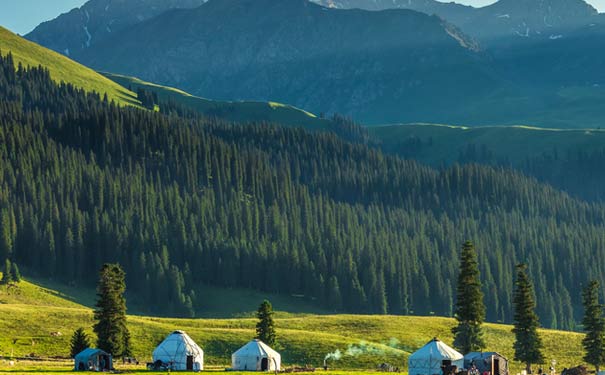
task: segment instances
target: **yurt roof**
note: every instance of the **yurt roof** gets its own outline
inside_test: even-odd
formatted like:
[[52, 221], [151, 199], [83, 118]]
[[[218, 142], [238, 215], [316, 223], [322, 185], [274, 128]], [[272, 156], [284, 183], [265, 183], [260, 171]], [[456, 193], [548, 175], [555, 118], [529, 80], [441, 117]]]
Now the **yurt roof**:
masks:
[[449, 359], [454, 360], [460, 360], [465, 357], [460, 353], [455, 350], [436, 338], [435, 338], [421, 348], [417, 351], [412, 354], [409, 358], [412, 359], [439, 358]]
[[178, 351], [179, 352], [185, 352], [189, 354], [197, 355], [199, 353], [203, 353], [202, 349], [198, 346], [192, 338], [185, 332], [180, 330], [176, 330], [170, 334], [158, 345], [154, 351], [154, 356], [161, 354], [166, 354], [171, 355]]
[[280, 356], [280, 354], [267, 345], [261, 341], [257, 339], [251, 341], [242, 347], [234, 353], [234, 356], [247, 357], [245, 356], [264, 357], [275, 357]]
[[86, 348], [81, 352], [76, 355], [76, 358], [81, 357], [89, 357], [98, 354], [105, 355], [109, 355], [109, 354], [100, 349], [94, 348]]

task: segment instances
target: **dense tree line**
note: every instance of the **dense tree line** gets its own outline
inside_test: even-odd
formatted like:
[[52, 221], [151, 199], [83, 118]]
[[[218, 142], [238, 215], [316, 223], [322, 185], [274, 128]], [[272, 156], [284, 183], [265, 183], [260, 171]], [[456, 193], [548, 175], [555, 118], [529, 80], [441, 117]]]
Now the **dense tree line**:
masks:
[[573, 329], [582, 308], [576, 286], [605, 274], [605, 206], [582, 202], [511, 170], [473, 165], [437, 170], [385, 154], [360, 142], [351, 143], [330, 132], [311, 133], [302, 129], [260, 124], [235, 125], [200, 117], [122, 108], [68, 85], [55, 85], [44, 68], [16, 69], [9, 54], [0, 63], [0, 259], [11, 259], [29, 271], [68, 282], [93, 283], [101, 264], [119, 262], [126, 272], [130, 294], [146, 302], [154, 312], [189, 316], [209, 302], [194, 292], [199, 284], [249, 288], [280, 293], [301, 294], [334, 311], [373, 313], [452, 315], [460, 243], [471, 238], [476, 246], [488, 320], [512, 322], [511, 302], [515, 264], [527, 261], [536, 288], [537, 306], [546, 326]]
[[[578, 146], [564, 149], [555, 148], [538, 156], [528, 157], [518, 162], [513, 162], [507, 158], [496, 157], [494, 152], [485, 145], [468, 144], [459, 154], [458, 162], [462, 164], [471, 163], [487, 164], [514, 168], [526, 174], [536, 178], [581, 199], [592, 201], [605, 201], [605, 169], [601, 167], [605, 164], [605, 147], [600, 149], [586, 150]], [[422, 149], [406, 153], [402, 153], [402, 156], [414, 158]]]
[[[457, 163], [463, 165], [473, 163], [505, 168], [512, 168], [553, 186], [583, 200], [603, 202], [605, 198], [605, 169], [601, 167], [605, 164], [605, 147], [587, 149], [581, 145], [560, 146], [541, 154], [518, 159], [512, 154], [505, 156], [499, 155], [487, 145], [483, 143], [467, 143], [459, 150], [457, 155], [452, 155], [451, 160], [434, 161], [436, 167], [445, 164]], [[381, 142], [375, 141], [385, 152], [409, 159], [421, 160], [429, 155], [434, 146], [432, 137], [424, 137], [411, 136], [397, 141]]]

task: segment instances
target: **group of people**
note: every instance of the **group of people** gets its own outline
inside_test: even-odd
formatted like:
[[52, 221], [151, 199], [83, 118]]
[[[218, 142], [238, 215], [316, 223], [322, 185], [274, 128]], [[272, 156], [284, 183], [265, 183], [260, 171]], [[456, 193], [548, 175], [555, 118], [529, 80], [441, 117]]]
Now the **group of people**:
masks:
[[470, 369], [468, 369], [468, 375], [491, 375], [491, 372], [487, 370], [482, 373], [480, 371], [474, 363], [472, 363]]
[[469, 375], [491, 375], [491, 371], [485, 371], [482, 373], [478, 368], [473, 361], [471, 364], [470, 368], [466, 369], [460, 369], [455, 365], [442, 365], [442, 375], [456, 375], [462, 373]]

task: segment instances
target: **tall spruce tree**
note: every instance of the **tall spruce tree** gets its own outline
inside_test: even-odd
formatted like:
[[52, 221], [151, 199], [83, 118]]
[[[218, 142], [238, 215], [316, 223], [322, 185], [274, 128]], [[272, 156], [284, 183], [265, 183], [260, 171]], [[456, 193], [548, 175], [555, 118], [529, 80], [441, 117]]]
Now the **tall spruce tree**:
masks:
[[529, 278], [526, 264], [519, 264], [517, 267], [517, 274], [513, 299], [514, 309], [514, 325], [513, 332], [515, 335], [515, 341], [513, 347], [515, 351], [514, 360], [525, 363], [527, 372], [531, 374], [531, 364], [544, 363], [544, 357], [542, 352], [543, 344], [541, 339], [537, 331], [539, 327], [539, 321], [538, 316], [535, 311], [536, 305], [534, 298], [533, 286]]
[[274, 311], [271, 303], [265, 299], [259, 307], [257, 314], [258, 322], [256, 326], [256, 338], [260, 340], [270, 346], [275, 346], [277, 342], [276, 339], [276, 334], [273, 317]]
[[600, 287], [598, 281], [593, 280], [583, 289], [583, 304], [585, 312], [582, 322], [586, 335], [582, 341], [585, 352], [584, 360], [595, 367], [597, 374], [605, 359], [605, 320], [603, 316], [603, 305], [599, 303], [599, 291]]
[[480, 273], [478, 266], [477, 254], [472, 242], [466, 241], [462, 247], [457, 289], [456, 306], [455, 314], [458, 324], [452, 331], [454, 335], [454, 346], [460, 351], [465, 354], [474, 351], [481, 351], [486, 345], [483, 336], [482, 324], [485, 320], [486, 310], [483, 299], [483, 293], [481, 289]]
[[73, 334], [71, 340], [71, 349], [70, 354], [71, 358], [75, 358], [75, 356], [84, 350], [90, 347], [90, 341], [88, 336], [84, 330], [84, 328], [78, 328]]
[[2, 280], [1, 278], [0, 282], [1, 284], [5, 284], [5, 285], [10, 283], [13, 282], [13, 277], [12, 264], [9, 259], [6, 259], [4, 264]]
[[98, 347], [116, 356], [123, 356], [128, 354], [130, 350], [130, 337], [126, 323], [126, 300], [124, 296], [125, 288], [125, 273], [122, 269], [119, 264], [105, 264], [101, 268], [97, 290], [97, 294], [98, 298], [94, 317], [97, 322], [94, 326], [94, 330], [98, 337], [97, 344]]

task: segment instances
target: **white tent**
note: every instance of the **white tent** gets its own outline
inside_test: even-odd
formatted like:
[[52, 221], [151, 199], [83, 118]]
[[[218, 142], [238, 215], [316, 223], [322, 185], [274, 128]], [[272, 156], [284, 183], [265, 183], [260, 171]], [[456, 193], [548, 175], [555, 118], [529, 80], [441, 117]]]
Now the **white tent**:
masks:
[[189, 370], [198, 371], [203, 370], [203, 351], [184, 331], [174, 331], [153, 351], [153, 359], [154, 363], [160, 361], [172, 370], [179, 371]]
[[408, 369], [409, 375], [439, 375], [443, 374], [443, 369], [452, 366], [457, 366], [460, 370], [464, 365], [464, 356], [439, 340], [435, 338], [410, 356], [409, 359], [409, 367]]
[[281, 355], [260, 340], [253, 340], [232, 354], [232, 369], [240, 371], [279, 371], [281, 366]]

